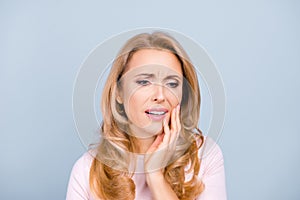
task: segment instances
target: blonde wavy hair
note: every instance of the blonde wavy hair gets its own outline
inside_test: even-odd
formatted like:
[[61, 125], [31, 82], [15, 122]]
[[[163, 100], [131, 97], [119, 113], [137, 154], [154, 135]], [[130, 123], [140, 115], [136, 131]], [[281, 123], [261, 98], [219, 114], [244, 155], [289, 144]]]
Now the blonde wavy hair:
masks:
[[[199, 119], [200, 105], [200, 93], [197, 76], [194, 67], [189, 60], [188, 55], [177, 41], [173, 37], [166, 33], [162, 32], [155, 32], [153, 33], [145, 33], [139, 34], [129, 39], [119, 52], [114, 61], [104, 88], [101, 101], [101, 108], [103, 119], [101, 127], [101, 143], [97, 146], [95, 157], [91, 165], [89, 181], [91, 191], [96, 198], [105, 199], [131, 200], [135, 198], [135, 185], [132, 179], [134, 172], [131, 172], [128, 167], [134, 158], [127, 152], [137, 152], [136, 138], [127, 133], [128, 129], [126, 114], [122, 105], [116, 101], [116, 92], [119, 87], [118, 83], [124, 72], [129, 61], [134, 53], [142, 49], [152, 49], [166, 51], [173, 53], [178, 59], [182, 67], [183, 76], [186, 80], [183, 84], [183, 91], [180, 116], [182, 125], [182, 129], [176, 145], [176, 151], [171, 162], [164, 168], [164, 176], [179, 199], [188, 200], [195, 199], [204, 189], [204, 185], [198, 177], [201, 161], [198, 155], [198, 150], [203, 144], [203, 136], [201, 131], [197, 128]], [[192, 178], [187, 181], [185, 175], [188, 173], [192, 174]]]

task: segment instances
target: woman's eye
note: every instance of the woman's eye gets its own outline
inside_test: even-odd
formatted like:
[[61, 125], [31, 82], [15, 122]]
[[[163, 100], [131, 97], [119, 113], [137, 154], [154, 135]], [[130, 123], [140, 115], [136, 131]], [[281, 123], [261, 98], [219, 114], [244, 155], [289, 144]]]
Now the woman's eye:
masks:
[[150, 84], [150, 81], [146, 80], [140, 80], [135, 82], [140, 85], [145, 86]]
[[171, 88], [175, 88], [178, 87], [179, 84], [176, 82], [170, 82], [166, 84]]

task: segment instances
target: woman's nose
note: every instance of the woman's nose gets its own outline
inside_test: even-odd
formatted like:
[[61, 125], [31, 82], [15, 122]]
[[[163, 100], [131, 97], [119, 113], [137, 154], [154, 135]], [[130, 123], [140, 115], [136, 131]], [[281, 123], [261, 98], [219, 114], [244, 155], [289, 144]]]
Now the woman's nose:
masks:
[[159, 84], [155, 84], [154, 87], [153, 97], [153, 101], [157, 102], [161, 102], [165, 101], [164, 88], [165, 87]]

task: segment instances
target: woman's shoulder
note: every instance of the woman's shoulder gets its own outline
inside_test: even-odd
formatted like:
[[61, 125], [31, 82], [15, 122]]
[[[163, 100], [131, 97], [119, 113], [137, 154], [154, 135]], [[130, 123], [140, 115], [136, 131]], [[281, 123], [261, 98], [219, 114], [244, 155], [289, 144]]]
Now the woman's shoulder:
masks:
[[78, 159], [77, 160], [73, 166], [69, 181], [67, 195], [67, 200], [70, 199], [90, 199], [89, 180], [90, 167], [94, 159], [94, 158], [91, 151], [87, 151]]
[[200, 148], [198, 153], [201, 159], [206, 159], [216, 157], [223, 157], [222, 151], [220, 147], [215, 140], [208, 136], [204, 136], [204, 140], [203, 143]]
[[198, 154], [201, 161], [199, 176], [205, 185], [205, 189], [198, 199], [212, 199], [225, 200], [227, 195], [226, 194], [225, 177], [224, 162], [222, 150], [215, 140], [209, 137], [204, 137], [204, 142], [199, 150]]
[[87, 151], [84, 153], [78, 158], [73, 167], [73, 169], [77, 170], [78, 169], [82, 169], [87, 168], [89, 169], [93, 161], [94, 157], [91, 151]]
[[201, 161], [202, 171], [205, 175], [208, 175], [210, 171], [215, 171], [221, 167], [225, 166], [224, 165], [224, 162], [223, 155], [222, 151], [220, 147], [215, 140], [207, 136], [204, 136], [204, 141], [201, 147], [198, 152], [199, 157]]
[[77, 176], [79, 178], [83, 178], [88, 180], [91, 166], [93, 161], [95, 157], [94, 155], [94, 151], [90, 150], [82, 154], [77, 160], [73, 166], [71, 175]]

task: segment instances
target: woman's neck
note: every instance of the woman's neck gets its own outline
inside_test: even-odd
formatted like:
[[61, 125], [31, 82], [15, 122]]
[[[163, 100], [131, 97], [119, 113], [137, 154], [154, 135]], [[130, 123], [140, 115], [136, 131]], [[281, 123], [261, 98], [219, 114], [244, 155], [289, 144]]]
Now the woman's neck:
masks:
[[131, 133], [130, 135], [134, 137], [131, 138], [133, 143], [134, 147], [133, 149], [135, 153], [142, 153], [140, 154], [146, 153], [149, 148], [153, 143], [156, 138], [157, 135], [162, 133], [163, 132], [161, 127], [160, 126], [161, 130], [157, 131], [157, 133], [149, 132], [146, 130], [142, 128], [136, 127], [138, 126], [131, 125], [129, 128], [129, 129]]
[[153, 143], [156, 137], [157, 136], [152, 136], [154, 137], [146, 138], [134, 138], [133, 140], [135, 148], [133, 149], [135, 149], [135, 153], [143, 154], [146, 153], [149, 148]]

